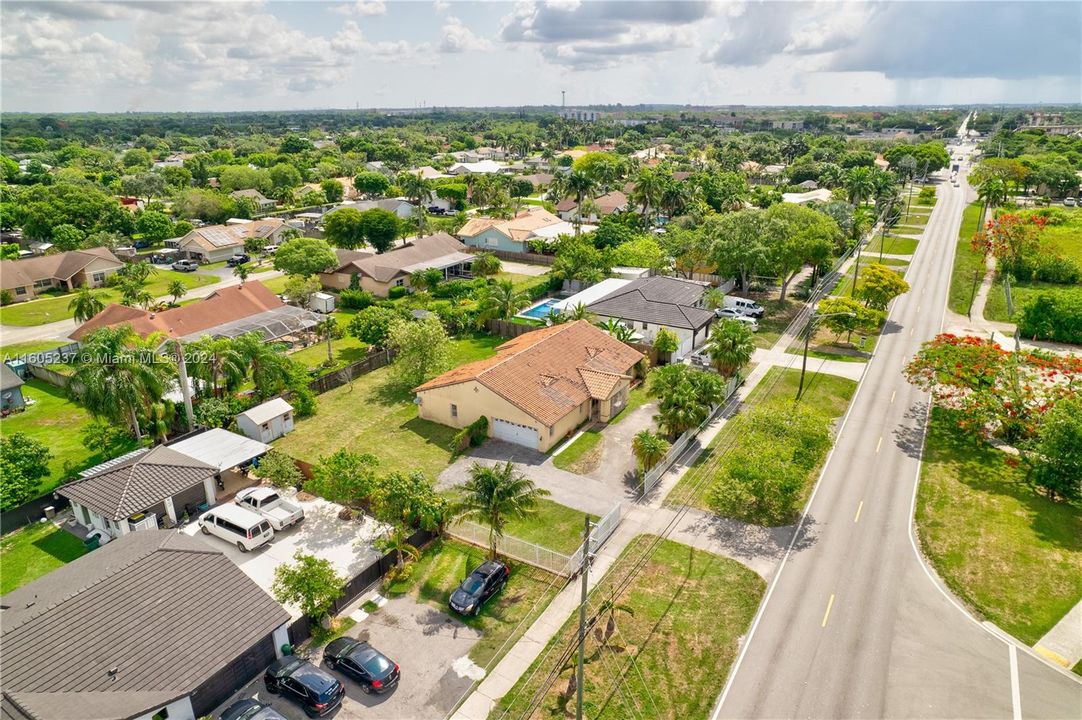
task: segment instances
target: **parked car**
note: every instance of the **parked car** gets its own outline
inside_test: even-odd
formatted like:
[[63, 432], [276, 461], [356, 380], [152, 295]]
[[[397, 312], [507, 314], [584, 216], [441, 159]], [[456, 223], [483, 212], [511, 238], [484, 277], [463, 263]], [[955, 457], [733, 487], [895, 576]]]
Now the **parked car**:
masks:
[[341, 682], [328, 673], [304, 659], [292, 655], [280, 658], [269, 666], [264, 675], [264, 682], [267, 692], [274, 694], [280, 694], [298, 703], [310, 717], [323, 716], [340, 706], [344, 695], [344, 687]]
[[742, 314], [738, 310], [731, 308], [720, 308], [715, 311], [715, 315], [721, 319], [732, 319], [749, 325], [754, 332], [758, 332], [758, 323], [755, 318]]
[[174, 271], [183, 272], [193, 272], [197, 270], [199, 266], [197, 261], [185, 259], [183, 260], [179, 260], [173, 263], [171, 267]]
[[340, 671], [356, 680], [364, 693], [385, 693], [397, 686], [400, 676], [400, 669], [399, 665], [365, 642], [346, 637], [340, 637], [328, 644], [323, 653], [324, 661], [328, 668]]
[[235, 497], [235, 503], [243, 508], [250, 510], [265, 518], [277, 532], [297, 524], [304, 519], [304, 509], [292, 501], [282, 497], [275, 489], [268, 487], [252, 487], [240, 490]]
[[452, 610], [465, 615], [477, 615], [485, 602], [498, 592], [505, 586], [510, 573], [508, 567], [500, 562], [492, 560], [482, 564], [471, 573], [450, 596], [449, 603]]
[[253, 699], [243, 699], [231, 705], [221, 713], [219, 720], [288, 720], [271, 707]]
[[1072, 207], [1076, 205], [1076, 200], [1072, 197], [1066, 197], [1063, 201], [1063, 205], [1068, 207]]
[[274, 244], [263, 246], [262, 253], [265, 255], [270, 255], [276, 253], [280, 245]]
[[244, 253], [235, 254], [227, 260], [227, 265], [233, 267], [244, 264], [250, 261], [250, 256]]
[[754, 301], [744, 298], [726, 295], [724, 299], [722, 308], [733, 309], [744, 315], [758, 318], [762, 317], [765, 311], [759, 304]]
[[273, 537], [273, 530], [270, 524], [265, 518], [251, 510], [235, 505], [224, 504], [206, 512], [199, 518], [198, 523], [203, 534], [217, 536], [236, 545], [244, 553], [268, 543]]
[[438, 215], [445, 215], [445, 210], [438, 206], [433, 205], [426, 208], [426, 209], [429, 214]]

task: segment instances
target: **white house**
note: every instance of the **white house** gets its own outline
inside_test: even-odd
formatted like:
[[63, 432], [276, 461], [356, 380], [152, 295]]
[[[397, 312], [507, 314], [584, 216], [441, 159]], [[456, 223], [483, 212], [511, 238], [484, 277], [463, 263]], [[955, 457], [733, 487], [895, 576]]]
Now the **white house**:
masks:
[[238, 429], [245, 435], [250, 438], [261, 442], [268, 443], [291, 431], [294, 426], [294, 409], [288, 402], [281, 398], [275, 398], [254, 407], [238, 415], [236, 419]]

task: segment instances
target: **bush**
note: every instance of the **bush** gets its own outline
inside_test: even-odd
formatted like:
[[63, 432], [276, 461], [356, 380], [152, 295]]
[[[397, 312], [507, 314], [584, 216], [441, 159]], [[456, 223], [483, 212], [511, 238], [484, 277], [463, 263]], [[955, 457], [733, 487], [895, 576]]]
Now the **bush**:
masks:
[[1082, 289], [1065, 289], [1055, 293], [1042, 292], [1024, 307], [1018, 327], [1020, 335], [1037, 340], [1047, 340], [1070, 343], [1082, 343]]
[[288, 487], [298, 488], [302, 485], [304, 477], [291, 457], [276, 450], [271, 450], [259, 459], [258, 471], [260, 476], [266, 479], [274, 486], [283, 488]]
[[388, 294], [388, 298], [392, 300], [398, 299], [403, 297], [407, 295], [409, 291], [405, 286], [397, 286], [390, 288]]
[[14, 303], [15, 300], [14, 295], [11, 290], [2, 290], [0, 293], [0, 306], [6, 306]]
[[348, 332], [355, 337], [370, 345], [382, 347], [386, 341], [391, 324], [399, 317], [398, 313], [394, 310], [386, 307], [372, 306], [359, 311], [350, 322], [348, 326]]
[[925, 186], [920, 191], [917, 198], [918, 203], [923, 204], [931, 204], [935, 202], [936, 196], [936, 191], [934, 186]]
[[357, 289], [347, 289], [341, 291], [339, 295], [339, 304], [343, 309], [362, 310], [374, 304], [375, 300], [374, 296], [368, 291]]
[[476, 286], [475, 281], [460, 279], [455, 279], [444, 282], [437, 286], [432, 293], [433, 297], [439, 299], [459, 299], [467, 296], [471, 294]]
[[1082, 268], [1070, 257], [1048, 253], [1041, 253], [1034, 256], [1020, 258], [1011, 264], [1004, 264], [1003, 269], [1019, 279], [1029, 281], [1040, 281], [1061, 284], [1077, 284], [1082, 277]]
[[468, 447], [476, 447], [482, 444], [488, 438], [488, 428], [489, 422], [486, 416], [480, 416], [477, 420], [462, 429], [453, 436], [451, 447], [452, 453], [456, 455], [464, 450]]

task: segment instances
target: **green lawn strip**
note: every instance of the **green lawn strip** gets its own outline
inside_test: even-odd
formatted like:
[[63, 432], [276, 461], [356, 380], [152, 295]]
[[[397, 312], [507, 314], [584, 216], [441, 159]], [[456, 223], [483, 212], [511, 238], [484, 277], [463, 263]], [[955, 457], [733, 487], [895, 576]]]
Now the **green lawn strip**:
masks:
[[1026, 305], [1042, 293], [1048, 293], [1055, 294], [1073, 289], [1078, 286], [1040, 282], [1025, 282], [1011, 281], [1011, 291], [1014, 309], [1014, 316], [1009, 314], [1002, 280], [997, 277], [989, 291], [984, 312], [985, 319], [994, 321], [1013, 322], [1019, 318]]
[[309, 645], [309, 650], [324, 646], [333, 640], [347, 633], [357, 623], [354, 619], [348, 616], [334, 618], [333, 623], [331, 628], [325, 629], [318, 623], [312, 627], [312, 634]]
[[284, 291], [288, 278], [285, 274], [277, 277], [265, 280], [258, 280], [262, 283], [272, 292], [276, 294], [280, 294]]
[[888, 235], [884, 240], [877, 236], [863, 251], [862, 262], [875, 261], [871, 256], [879, 253], [882, 245], [882, 252], [887, 254], [900, 255], [912, 255], [915, 251], [919, 243], [917, 239], [908, 237]]
[[959, 433], [948, 411], [936, 408], [933, 413], [926, 442], [916, 510], [916, 522], [922, 549], [946, 584], [980, 615], [1029, 645], [1034, 644], [1082, 598], [1082, 508], [1049, 501], [1023, 482], [1024, 472], [1004, 464], [1006, 455]]
[[[482, 636], [469, 652], [470, 660], [485, 668], [505, 653], [545, 608], [563, 585], [564, 580], [531, 566], [510, 561], [511, 576], [506, 587], [484, 605], [477, 616], [470, 617], [456, 616], [465, 624], [481, 632]], [[486, 550], [453, 540], [435, 540], [424, 550], [421, 557], [414, 563], [409, 577], [384, 584], [382, 592], [389, 597], [409, 595], [442, 611], [451, 612], [447, 605], [449, 596], [468, 574], [487, 558]]]
[[58, 339], [32, 341], [20, 343], [4, 344], [1, 350], [3, 360], [16, 358], [57, 348], [68, 344], [68, 342]]
[[919, 235], [924, 232], [925, 228], [919, 226], [909, 225], [897, 225], [891, 228], [890, 227], [890, 232], [896, 234], [906, 234]]
[[1056, 225], [1048, 224], [1042, 234], [1042, 239], [1054, 246], [1060, 252], [1072, 258], [1082, 265], [1082, 210], [1078, 209], [1069, 210], [1061, 208], [1062, 212], [1067, 213], [1068, 221], [1062, 224]]
[[553, 458], [553, 464], [560, 469], [582, 474], [589, 472], [595, 467], [600, 458], [602, 436], [600, 430], [587, 430]]
[[[505, 535], [521, 539], [566, 555], [571, 555], [582, 543], [582, 536], [584, 521], [584, 513], [547, 499], [543, 499], [538, 502], [536, 513], [525, 518], [510, 521], [505, 530]], [[592, 521], [596, 521], [599, 517], [591, 515]]]
[[[73, 313], [68, 307], [74, 293], [50, 294], [43, 298], [15, 304], [0, 308], [0, 324], [19, 326], [32, 326], [69, 319]], [[177, 279], [181, 280], [189, 290], [218, 282], [219, 277], [197, 273], [180, 273], [169, 270], [159, 270], [150, 276], [145, 288], [154, 298], [166, 296], [170, 282]], [[121, 294], [114, 288], [103, 288], [94, 292], [104, 304], [119, 303]]]
[[[707, 501], [718, 459], [714, 456], [719, 450], [741, 442], [740, 414], [729, 420], [665, 499], [665, 503], [671, 505], [689, 505], [710, 512]], [[833, 418], [840, 418], [845, 412], [856, 389], [856, 381], [828, 374], [809, 372], [805, 379], [804, 394], [800, 402], [809, 404]], [[749, 406], [772, 404], [786, 406], [794, 401], [799, 384], [800, 370], [775, 367], [769, 371], [752, 391], [744, 403]], [[810, 492], [819, 468], [808, 474], [806, 493]]]
[[86, 550], [79, 538], [49, 522], [33, 524], [4, 536], [0, 540], [0, 563], [4, 571], [0, 574], [0, 595], [10, 592], [85, 554]]
[[965, 315], [969, 309], [971, 298], [975, 291], [974, 277], [978, 288], [985, 271], [984, 257], [980, 254], [973, 251], [970, 244], [970, 239], [978, 231], [981, 207], [981, 202], [974, 202], [965, 208], [956, 247], [948, 305], [950, 311]]
[[777, 300], [759, 300], [760, 305], [765, 309], [764, 315], [759, 321], [759, 331], [755, 334], [754, 341], [756, 347], [769, 349], [776, 343], [803, 305], [797, 301], [788, 298], [784, 302]]
[[[383, 470], [420, 470], [434, 478], [449, 464], [451, 456], [449, 445], [457, 429], [418, 418], [412, 394], [397, 388], [392, 381], [392, 367], [384, 367], [357, 378], [353, 382], [317, 396], [317, 415], [297, 421], [293, 431], [276, 442], [276, 447], [294, 457], [312, 463], [343, 448], [360, 453], [371, 453], [379, 459]], [[495, 336], [478, 335], [452, 342], [451, 367], [492, 355], [496, 346], [505, 340]]]
[[50, 449], [53, 456], [49, 463], [50, 474], [39, 481], [38, 494], [50, 491], [64, 479], [77, 472], [132, 450], [137, 446], [133, 439], [115, 447], [92, 452], [83, 445], [81, 437], [82, 430], [90, 421], [90, 415], [80, 406], [66, 398], [63, 390], [37, 379], [30, 379], [22, 387], [23, 397], [35, 401], [24, 410], [0, 420], [0, 433], [6, 434], [21, 432], [46, 444]]
[[[669, 720], [708, 716], [739, 650], [739, 639], [745, 634], [765, 589], [765, 581], [742, 564], [665, 539], [653, 550], [645, 564], [616, 599], [615, 632], [604, 642], [608, 613], [599, 618], [598, 633], [588, 634], [584, 667], [584, 716], [596, 720], [620, 720], [637, 716]], [[578, 615], [569, 618], [538, 658], [498, 703], [499, 714], [517, 718], [524, 713], [564, 650], [576, 642]], [[591, 595], [590, 607], [595, 613], [655, 537], [643, 535], [631, 542]], [[574, 704], [574, 695], [564, 694], [575, 670], [573, 660], [564, 665], [530, 718], [563, 719]]]
[[622, 410], [610, 421], [609, 425], [614, 425], [620, 422], [630, 414], [650, 400], [645, 380], [629, 392], [627, 402]]

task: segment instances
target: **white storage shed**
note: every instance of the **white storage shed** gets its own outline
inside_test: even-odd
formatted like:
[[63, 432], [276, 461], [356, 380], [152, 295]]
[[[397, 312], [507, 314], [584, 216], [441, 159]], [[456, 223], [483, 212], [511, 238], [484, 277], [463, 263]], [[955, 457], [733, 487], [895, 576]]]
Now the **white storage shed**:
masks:
[[291, 431], [294, 426], [294, 409], [288, 402], [281, 398], [275, 398], [254, 407], [238, 415], [236, 419], [238, 429], [248, 437], [261, 442], [267, 443]]

